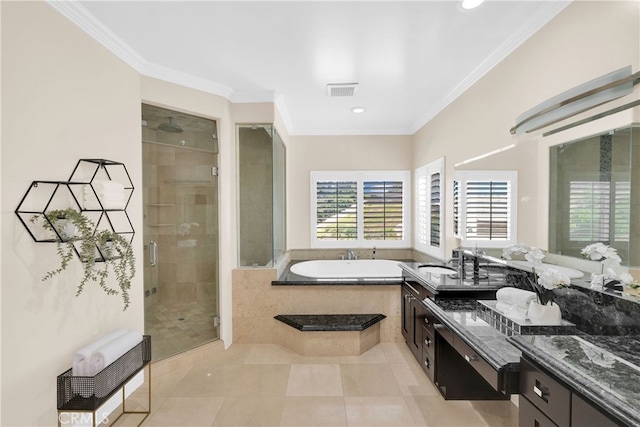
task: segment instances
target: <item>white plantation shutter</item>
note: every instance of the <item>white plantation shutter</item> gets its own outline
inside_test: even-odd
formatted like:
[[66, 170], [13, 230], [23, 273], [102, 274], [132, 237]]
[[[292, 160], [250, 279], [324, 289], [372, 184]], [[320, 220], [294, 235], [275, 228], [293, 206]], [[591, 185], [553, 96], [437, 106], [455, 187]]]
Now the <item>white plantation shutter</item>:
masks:
[[630, 238], [631, 218], [631, 183], [628, 181], [615, 181], [614, 208], [614, 240], [617, 242], [628, 242]]
[[362, 171], [330, 172], [311, 172], [311, 247], [410, 247], [410, 241], [406, 233], [406, 225], [408, 220], [409, 198], [407, 193], [409, 173], [405, 171], [366, 172]]
[[609, 241], [610, 205], [610, 183], [603, 181], [571, 181], [569, 195], [569, 236], [571, 241], [584, 242], [605, 241]]
[[574, 180], [569, 182], [569, 240], [576, 242], [628, 242], [629, 236], [631, 213], [630, 181], [602, 181]]
[[320, 181], [316, 183], [316, 222], [317, 238], [320, 240], [355, 240], [357, 236], [357, 183], [354, 181]]
[[416, 201], [416, 206], [415, 213], [416, 217], [415, 226], [414, 244], [417, 249], [430, 255], [433, 255], [441, 258], [445, 256], [441, 242], [444, 237], [443, 219], [444, 211], [443, 213], [444, 206], [442, 202], [443, 186], [444, 158], [441, 158], [415, 170], [415, 186], [414, 197]]
[[403, 216], [403, 181], [365, 181], [363, 184], [363, 216], [364, 233], [363, 236], [365, 240], [402, 240], [404, 231]]
[[471, 243], [488, 247], [505, 246], [516, 242], [516, 207], [517, 171], [458, 171], [454, 186], [454, 226], [466, 245]]

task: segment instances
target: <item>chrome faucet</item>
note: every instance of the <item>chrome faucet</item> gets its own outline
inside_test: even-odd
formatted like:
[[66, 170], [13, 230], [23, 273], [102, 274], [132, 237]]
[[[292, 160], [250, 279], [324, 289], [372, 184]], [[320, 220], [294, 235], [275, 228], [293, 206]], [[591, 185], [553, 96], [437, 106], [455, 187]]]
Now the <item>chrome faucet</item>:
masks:
[[350, 260], [357, 260], [357, 257], [355, 253], [352, 249], [348, 249], [347, 252], [347, 259]]

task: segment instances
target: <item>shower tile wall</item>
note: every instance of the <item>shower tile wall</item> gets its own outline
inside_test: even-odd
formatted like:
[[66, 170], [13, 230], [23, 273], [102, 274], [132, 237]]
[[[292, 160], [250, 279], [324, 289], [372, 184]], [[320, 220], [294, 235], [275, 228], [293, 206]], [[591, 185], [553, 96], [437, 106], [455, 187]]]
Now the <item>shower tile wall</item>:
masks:
[[[146, 222], [149, 232], [149, 237], [158, 242], [158, 261], [156, 282], [158, 289], [155, 295], [164, 302], [173, 301], [191, 301], [195, 298], [209, 297], [211, 293], [210, 284], [215, 278], [216, 271], [213, 259], [217, 259], [216, 246], [210, 242], [216, 238], [215, 224], [210, 218], [216, 218], [215, 205], [211, 199], [211, 169], [212, 161], [200, 152], [179, 152], [177, 148], [159, 145], [154, 146], [145, 146], [156, 151], [155, 176], [149, 176], [147, 182], [155, 182], [154, 186], [148, 185], [148, 212]], [[153, 283], [148, 283], [144, 290], [151, 290]]]

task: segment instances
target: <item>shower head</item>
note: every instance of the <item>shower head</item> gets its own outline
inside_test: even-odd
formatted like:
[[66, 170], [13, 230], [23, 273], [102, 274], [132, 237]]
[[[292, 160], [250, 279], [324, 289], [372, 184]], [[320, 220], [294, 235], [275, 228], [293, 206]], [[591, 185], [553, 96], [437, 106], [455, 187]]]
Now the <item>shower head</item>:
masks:
[[169, 123], [161, 123], [158, 127], [159, 130], [166, 132], [175, 133], [179, 133], [183, 132], [183, 129], [178, 125], [173, 123], [173, 117], [168, 117]]

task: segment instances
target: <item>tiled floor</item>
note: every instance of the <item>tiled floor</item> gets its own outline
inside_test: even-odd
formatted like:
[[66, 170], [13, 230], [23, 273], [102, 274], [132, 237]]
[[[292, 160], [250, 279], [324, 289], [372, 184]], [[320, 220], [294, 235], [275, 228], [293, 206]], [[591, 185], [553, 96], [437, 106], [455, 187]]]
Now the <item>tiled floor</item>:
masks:
[[303, 357], [275, 345], [232, 345], [226, 352], [221, 346], [204, 354], [197, 362], [172, 366], [153, 375], [152, 392], [152, 412], [142, 426], [324, 426], [494, 426], [517, 426], [517, 408], [509, 401], [445, 401], [426, 377], [404, 344], [381, 343], [360, 357]]
[[158, 302], [147, 307], [145, 313], [145, 333], [152, 336], [152, 354], [155, 361], [198, 346], [218, 338], [218, 328], [213, 326], [215, 311], [215, 304], [206, 300], [201, 300], [190, 302]]

